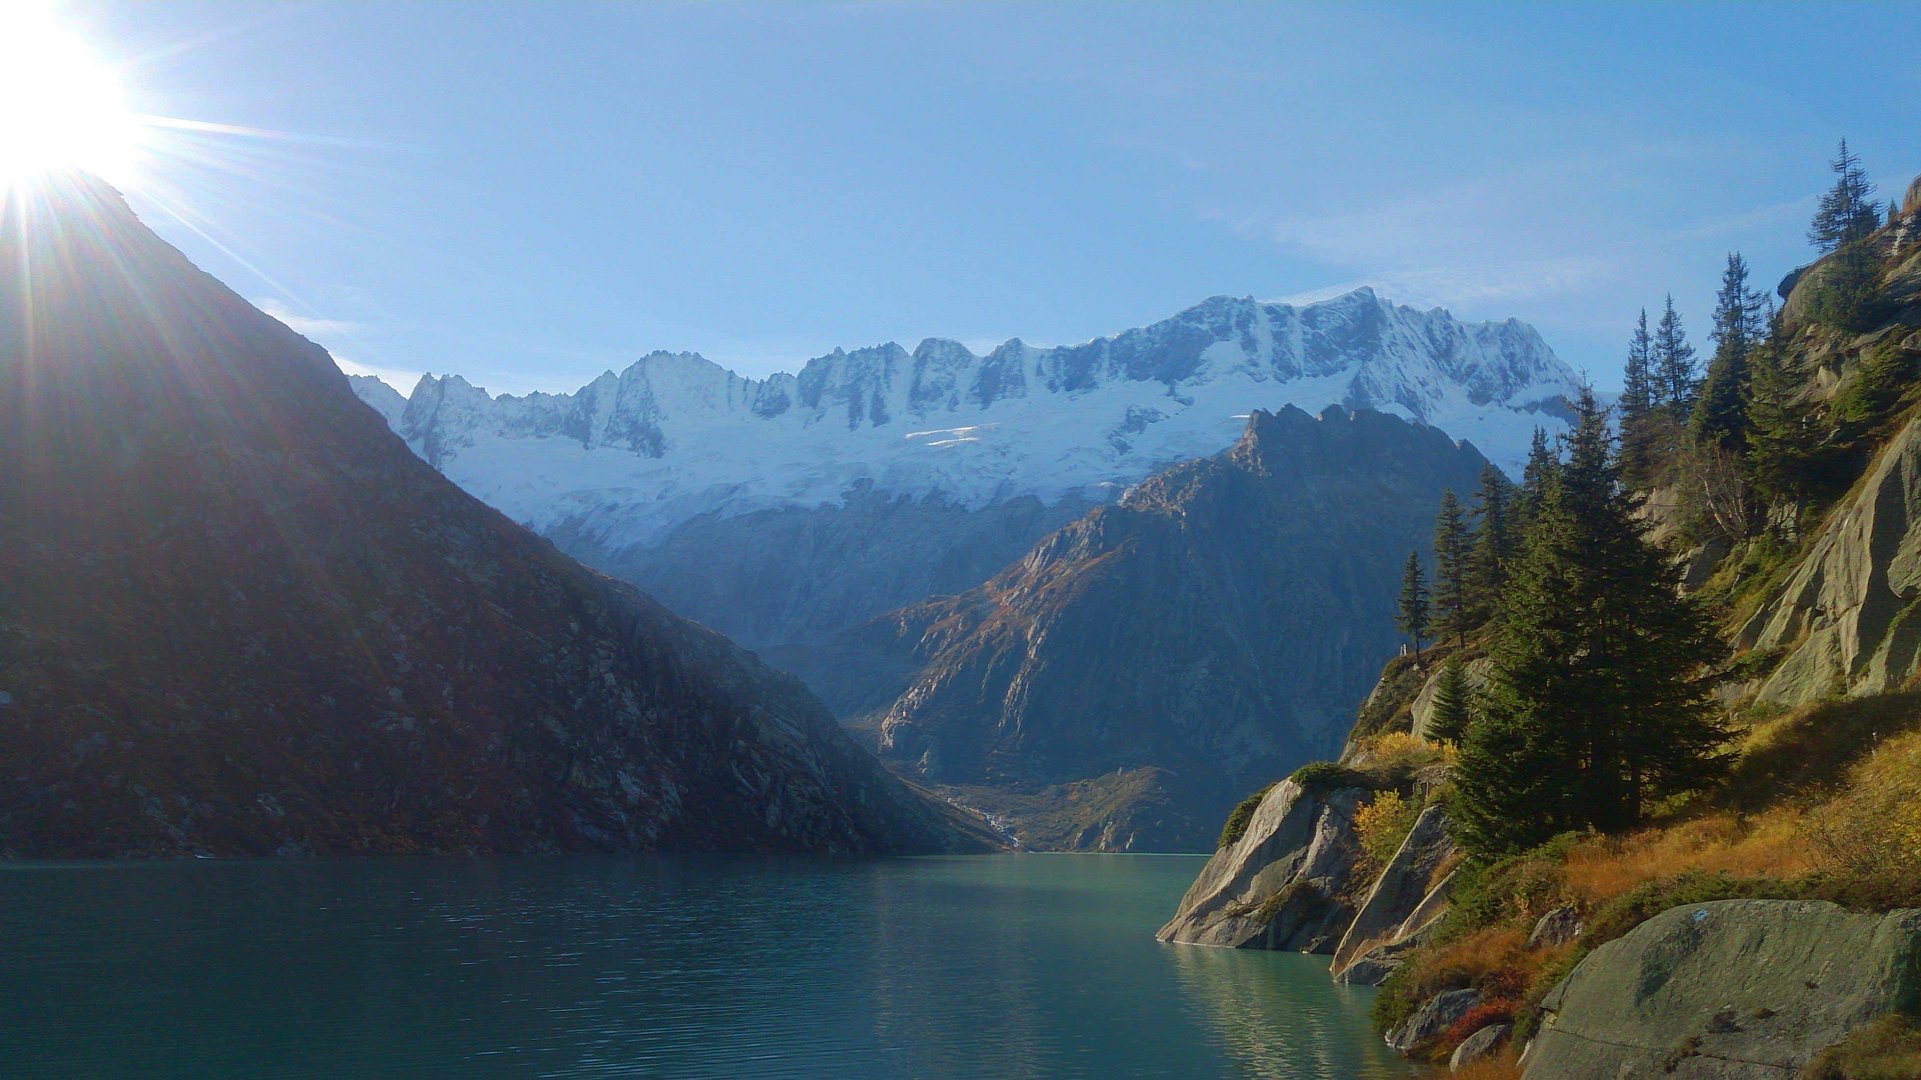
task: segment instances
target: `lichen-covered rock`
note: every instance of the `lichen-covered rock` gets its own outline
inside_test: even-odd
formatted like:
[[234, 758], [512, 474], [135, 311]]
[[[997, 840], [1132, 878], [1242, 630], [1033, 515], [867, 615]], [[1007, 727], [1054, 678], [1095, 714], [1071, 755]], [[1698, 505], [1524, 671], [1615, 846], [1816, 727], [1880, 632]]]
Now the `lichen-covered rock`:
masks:
[[1921, 420], [1904, 426], [1842, 509], [1831, 517], [1782, 590], [1750, 618], [1739, 634], [1739, 645], [1754, 648], [1789, 648], [1790, 652], [1758, 690], [1759, 700], [1792, 705], [1813, 702], [1840, 690], [1849, 693], [1876, 693], [1899, 686], [1921, 666]]
[[1465, 1067], [1495, 1054], [1507, 1043], [1513, 1029], [1510, 1023], [1495, 1023], [1479, 1028], [1458, 1045], [1449, 1059], [1449, 1072], [1457, 1072]]
[[1682, 1080], [1778, 1080], [1796, 1075], [1814, 1055], [1865, 1023], [1916, 1002], [1921, 978], [1921, 909], [1882, 915], [1853, 914], [1826, 902], [1732, 900], [1670, 909], [1593, 952], [1543, 999], [1544, 1023], [1527, 1057], [1525, 1076], [1534, 1080], [1610, 1080], [1630, 1076], [1672, 1076]]
[[1457, 989], [1436, 994], [1421, 1005], [1409, 1017], [1386, 1034], [1385, 1039], [1389, 1046], [1405, 1055], [1440, 1035], [1479, 1004], [1481, 1000], [1481, 992], [1473, 989]]
[[1402, 926], [1430, 893], [1430, 883], [1439, 865], [1457, 850], [1448, 836], [1446, 813], [1439, 805], [1424, 808], [1395, 855], [1391, 858], [1364, 898], [1354, 919], [1334, 951], [1333, 966], [1336, 972], [1373, 947], [1393, 942], [1402, 936]]
[[1276, 784], [1261, 801], [1241, 838], [1210, 858], [1181, 901], [1174, 916], [1155, 936], [1163, 941], [1231, 947], [1302, 951], [1329, 951], [1353, 917], [1353, 909], [1342, 901], [1359, 847], [1353, 831], [1353, 816], [1366, 793], [1354, 787], [1321, 792], [1289, 780]]

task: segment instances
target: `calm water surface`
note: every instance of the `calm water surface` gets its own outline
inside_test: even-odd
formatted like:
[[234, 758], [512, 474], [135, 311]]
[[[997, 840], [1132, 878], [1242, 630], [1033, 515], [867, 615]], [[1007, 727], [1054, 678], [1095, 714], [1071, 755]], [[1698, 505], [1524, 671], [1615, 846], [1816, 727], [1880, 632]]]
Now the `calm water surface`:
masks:
[[0, 866], [0, 1075], [197, 1076], [551, 1075], [994, 1077], [1242, 1076], [1366, 1080], [1410, 1075], [1366, 1028], [1368, 993], [1333, 986], [1319, 958], [1157, 945], [1151, 937], [1201, 864], [1197, 857], [1006, 855], [867, 861], [737, 858], [262, 861]]

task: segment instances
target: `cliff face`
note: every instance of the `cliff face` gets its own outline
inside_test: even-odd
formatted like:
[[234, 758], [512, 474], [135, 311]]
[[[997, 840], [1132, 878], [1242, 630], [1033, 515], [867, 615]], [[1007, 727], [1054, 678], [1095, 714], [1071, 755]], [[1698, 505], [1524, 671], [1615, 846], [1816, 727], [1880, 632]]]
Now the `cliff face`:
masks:
[[798, 684], [628, 587], [594, 574], [465, 494], [414, 455], [361, 403], [326, 353], [242, 301], [144, 228], [112, 190], [80, 178], [42, 192], [12, 193], [0, 238], [0, 530], [0, 852], [20, 855], [709, 849], [855, 851], [944, 849], [967, 843], [944, 812], [887, 775]]
[[1042, 541], [1020, 560], [974, 590], [896, 611], [847, 640], [909, 675], [878, 724], [881, 751], [940, 784], [1006, 789], [1065, 783], [1150, 767], [1172, 774], [1188, 819], [1134, 845], [1193, 850], [1207, 845], [1222, 814], [1245, 792], [1339, 747], [1370, 669], [1399, 645], [1393, 622], [1395, 582], [1407, 552], [1426, 543], [1442, 490], [1470, 491], [1486, 461], [1470, 446], [1382, 414], [1331, 409], [1318, 417], [1288, 409], [1252, 415], [1243, 438], [1225, 454], [1168, 469]]

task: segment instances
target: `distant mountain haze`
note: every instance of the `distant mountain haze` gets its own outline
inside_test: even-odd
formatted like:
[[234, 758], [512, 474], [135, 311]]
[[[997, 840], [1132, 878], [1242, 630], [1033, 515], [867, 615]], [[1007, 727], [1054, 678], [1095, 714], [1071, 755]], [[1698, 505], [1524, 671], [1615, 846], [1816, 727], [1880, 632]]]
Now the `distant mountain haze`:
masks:
[[0, 226], [0, 578], [0, 853], [29, 856], [490, 851], [795, 850], [828, 852], [935, 851], [984, 846], [955, 813], [889, 776], [801, 685], [633, 589], [584, 568], [442, 478], [359, 404], [328, 354], [252, 307], [148, 231], [112, 189], [78, 176], [42, 189], [13, 189]]

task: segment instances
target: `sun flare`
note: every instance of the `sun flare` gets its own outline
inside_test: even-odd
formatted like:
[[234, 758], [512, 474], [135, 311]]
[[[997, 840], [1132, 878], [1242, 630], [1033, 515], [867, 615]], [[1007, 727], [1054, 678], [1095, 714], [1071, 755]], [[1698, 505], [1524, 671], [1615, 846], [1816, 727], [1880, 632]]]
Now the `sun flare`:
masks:
[[36, 3], [0, 3], [0, 187], [54, 172], [82, 169], [119, 184], [131, 183], [138, 173], [146, 130], [141, 117], [128, 107], [118, 73], [94, 55], [84, 42], [61, 27], [48, 8]]

